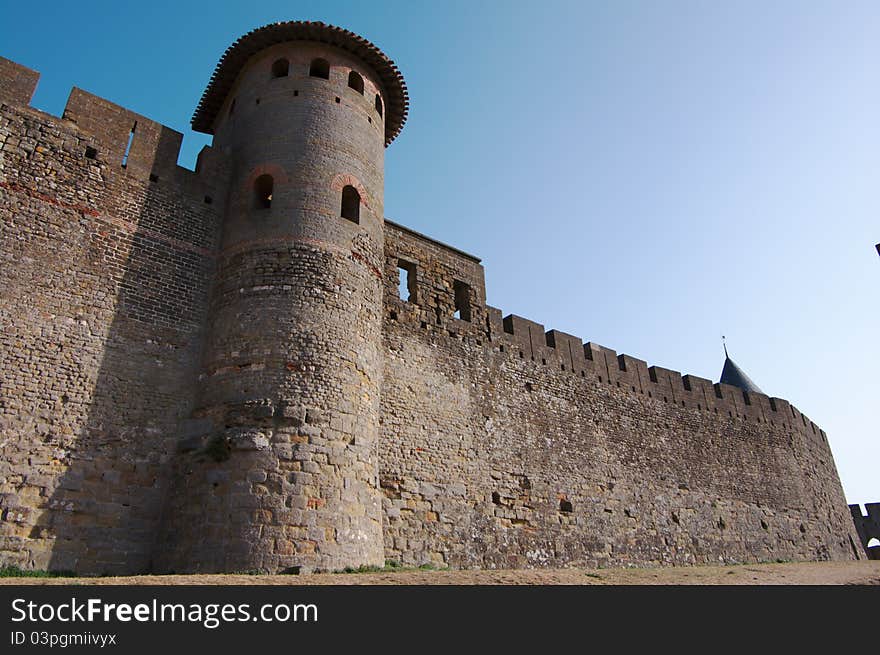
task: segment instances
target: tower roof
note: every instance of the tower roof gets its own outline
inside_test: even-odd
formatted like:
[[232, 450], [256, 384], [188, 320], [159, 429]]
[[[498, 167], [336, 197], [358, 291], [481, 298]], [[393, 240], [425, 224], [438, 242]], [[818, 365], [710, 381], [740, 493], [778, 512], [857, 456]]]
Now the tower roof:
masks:
[[762, 394], [764, 393], [727, 354], [725, 349], [726, 356], [720, 380], [720, 382], [739, 387], [748, 392]]
[[193, 130], [213, 135], [213, 125], [220, 108], [241, 70], [251, 56], [272, 45], [292, 41], [314, 41], [338, 47], [358, 57], [377, 74], [386, 92], [385, 105], [385, 141], [386, 147], [399, 134], [406, 120], [409, 102], [407, 89], [402, 74], [392, 60], [372, 43], [348, 30], [321, 22], [301, 21], [291, 21], [270, 24], [253, 30], [241, 37], [226, 50], [219, 62], [192, 118]]

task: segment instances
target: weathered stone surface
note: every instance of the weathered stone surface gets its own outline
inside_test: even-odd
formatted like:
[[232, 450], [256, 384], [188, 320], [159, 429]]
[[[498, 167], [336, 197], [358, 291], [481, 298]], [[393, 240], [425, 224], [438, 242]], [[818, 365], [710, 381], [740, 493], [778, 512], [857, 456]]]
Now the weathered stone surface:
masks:
[[[386, 91], [376, 70], [343, 48], [301, 40], [271, 46], [249, 58], [213, 123], [214, 145], [202, 151], [196, 173], [176, 166], [181, 134], [76, 88], [60, 120], [27, 106], [38, 74], [0, 59], [0, 534], [0, 563], [92, 573], [135, 573], [144, 571], [317, 570], [396, 561], [482, 568], [692, 563], [859, 557], [858, 542], [824, 433], [789, 403], [649, 365], [486, 305], [484, 270], [477, 259], [383, 218], [385, 125], [378, 109]], [[358, 222], [340, 216], [346, 186], [360, 194]], [[308, 75], [317, 57], [330, 63], [329, 79]], [[258, 193], [264, 174], [273, 178], [270, 202]], [[405, 300], [397, 294], [400, 270], [410, 275]], [[274, 77], [273, 65], [287, 58], [288, 75]], [[362, 77], [364, 93], [348, 86], [351, 72]]]

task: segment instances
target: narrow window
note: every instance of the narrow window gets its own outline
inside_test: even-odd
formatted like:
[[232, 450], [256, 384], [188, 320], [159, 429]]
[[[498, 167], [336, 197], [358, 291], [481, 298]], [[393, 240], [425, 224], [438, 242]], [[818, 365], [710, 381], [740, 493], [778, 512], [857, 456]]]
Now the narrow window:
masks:
[[375, 108], [380, 117], [381, 116], [383, 115], [383, 104], [381, 98], [379, 94], [376, 94], [375, 99]]
[[361, 94], [365, 93], [364, 92], [364, 82], [362, 76], [354, 71], [350, 71], [348, 78], [348, 86], [356, 91]]
[[97, 150], [91, 146], [87, 146], [84, 153], [86, 158], [91, 159], [96, 159], [97, 155]]
[[289, 73], [289, 61], [285, 58], [281, 58], [273, 62], [271, 72], [273, 78], [287, 77]]
[[273, 177], [267, 174], [263, 174], [256, 179], [254, 185], [254, 207], [258, 209], [267, 209], [271, 207], [273, 188]]
[[569, 500], [565, 499], [561, 499], [560, 504], [559, 511], [565, 513], [569, 513], [573, 512], [573, 504]]
[[309, 74], [310, 76], [329, 80], [330, 66], [328, 61], [319, 57], [311, 62]]
[[400, 299], [412, 303], [416, 303], [416, 283], [417, 279], [416, 274], [416, 265], [412, 263], [402, 260], [398, 260], [399, 283], [398, 290]]
[[341, 212], [341, 216], [355, 223], [359, 224], [360, 196], [357, 190], [352, 185], [347, 185], [342, 189]]
[[125, 168], [127, 164], [137, 125], [137, 121], [135, 121], [130, 131], [129, 137], [122, 161], [122, 167]]
[[236, 103], [236, 99], [235, 98], [231, 101], [228, 114], [231, 117], [234, 113]]
[[454, 294], [455, 312], [454, 317], [466, 321], [471, 321], [470, 292], [470, 287], [463, 282], [454, 279]]

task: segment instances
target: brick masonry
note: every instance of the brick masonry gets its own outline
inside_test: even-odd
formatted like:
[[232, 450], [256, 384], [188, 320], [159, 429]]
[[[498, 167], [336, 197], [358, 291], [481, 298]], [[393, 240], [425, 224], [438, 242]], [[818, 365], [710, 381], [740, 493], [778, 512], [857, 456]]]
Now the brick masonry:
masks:
[[[195, 173], [176, 166], [181, 134], [76, 88], [61, 119], [28, 107], [39, 74], [0, 58], [0, 562], [30, 568], [99, 573], [328, 570], [392, 560], [457, 567], [607, 566], [863, 558], [824, 432], [788, 402], [657, 367], [488, 306], [480, 260], [383, 218], [385, 124], [373, 98], [390, 94], [381, 72], [347, 49], [303, 39], [269, 44], [243, 63], [213, 125], [214, 146], [203, 149]], [[340, 217], [341, 190], [350, 185], [360, 194], [358, 223]], [[273, 177], [268, 209], [255, 196], [262, 175]], [[315, 58], [330, 62], [329, 80], [308, 75]], [[398, 297], [400, 266], [409, 271], [411, 297]], [[365, 93], [348, 87], [349, 72], [361, 74]], [[275, 78], [273, 65], [286, 58], [289, 74]]]

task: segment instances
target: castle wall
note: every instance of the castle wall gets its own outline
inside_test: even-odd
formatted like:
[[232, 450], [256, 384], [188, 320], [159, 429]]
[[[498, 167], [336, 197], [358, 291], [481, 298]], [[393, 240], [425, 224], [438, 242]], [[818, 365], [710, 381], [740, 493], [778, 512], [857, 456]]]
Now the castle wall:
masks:
[[[486, 307], [475, 307], [471, 323], [452, 318], [452, 278], [471, 280], [477, 299], [484, 297], [481, 267], [474, 259], [386, 223], [386, 313], [384, 335], [386, 370], [383, 383], [380, 479], [384, 496], [386, 557], [410, 564], [433, 563], [458, 567], [497, 567], [707, 563], [785, 559], [857, 559], [854, 532], [825, 434], [789, 403], [666, 370], [556, 331], [545, 332], [542, 325]], [[398, 299], [398, 260], [416, 262], [418, 304]]]
[[[169, 481], [168, 464], [175, 451], [178, 423], [189, 412], [211, 272], [221, 185], [210, 183], [175, 165], [181, 134], [75, 88], [61, 120], [20, 104], [31, 96], [18, 90], [0, 97], [0, 404], [0, 559], [23, 567], [97, 573], [147, 571]], [[220, 169], [208, 150], [201, 160], [205, 170]], [[138, 122], [125, 168], [122, 164], [134, 122]], [[18, 65], [2, 60], [6, 74]], [[12, 75], [5, 79], [27, 79], [27, 75]]]
[[[464, 567], [565, 566], [859, 558], [858, 541], [824, 432], [788, 402], [664, 369], [486, 305], [485, 275], [478, 259], [382, 218], [384, 129], [371, 98], [384, 89], [357, 60], [326, 45], [271, 46], [248, 62], [217, 120], [214, 147], [203, 150], [195, 173], [176, 166], [181, 134], [76, 88], [60, 120], [26, 106], [39, 79], [35, 72], [0, 58], [0, 561], [28, 568], [71, 569], [84, 573], [311, 568], [328, 569], [393, 560]], [[362, 194], [359, 224], [338, 215], [342, 187], [351, 184]], [[271, 209], [252, 205], [255, 178], [264, 173], [275, 177]], [[306, 63], [318, 53], [332, 62], [330, 80], [309, 78]], [[273, 79], [269, 69], [280, 54], [290, 58], [290, 74]], [[347, 73], [354, 68], [364, 74], [365, 96], [347, 87]], [[399, 268], [410, 273], [409, 301], [398, 298]]]

